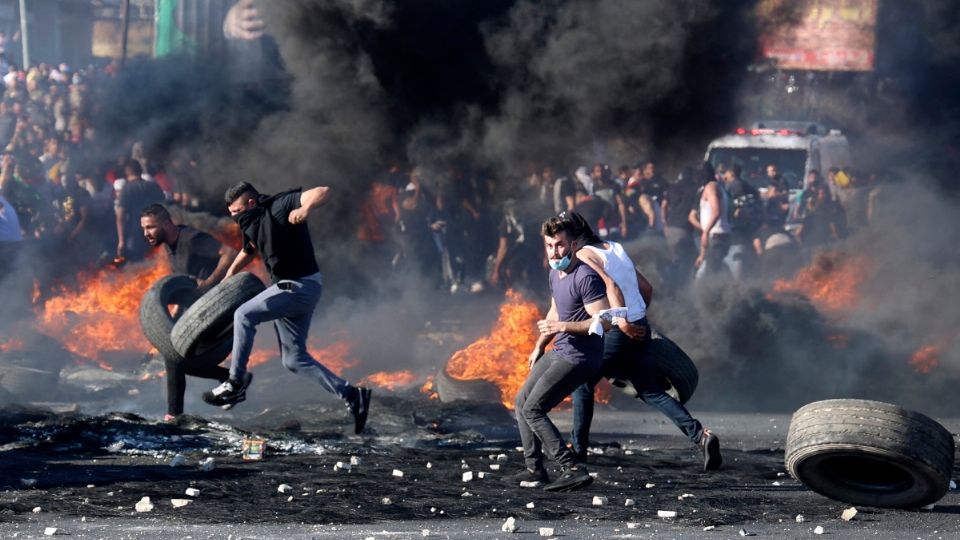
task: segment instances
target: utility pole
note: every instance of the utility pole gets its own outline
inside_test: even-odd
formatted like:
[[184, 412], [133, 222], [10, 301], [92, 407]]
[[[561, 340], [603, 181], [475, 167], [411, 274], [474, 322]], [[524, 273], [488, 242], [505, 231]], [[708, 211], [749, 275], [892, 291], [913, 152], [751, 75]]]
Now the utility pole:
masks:
[[[122, 12], [121, 39], [121, 58], [120, 62], [121, 68], [125, 63], [127, 58], [128, 36], [130, 13], [130, 0], [122, 0], [121, 8]], [[20, 0], [22, 4], [25, 0]]]
[[29, 52], [28, 29], [28, 20], [26, 8], [26, 0], [19, 0], [19, 9], [21, 33], [22, 53], [23, 70], [30, 68]]

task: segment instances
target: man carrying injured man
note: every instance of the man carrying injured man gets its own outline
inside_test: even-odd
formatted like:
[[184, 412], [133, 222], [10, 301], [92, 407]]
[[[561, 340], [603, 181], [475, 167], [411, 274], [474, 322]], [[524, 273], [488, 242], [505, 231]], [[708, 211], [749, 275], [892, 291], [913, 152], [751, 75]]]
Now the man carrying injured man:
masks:
[[[598, 377], [603, 355], [603, 341], [601, 337], [587, 334], [592, 316], [609, 307], [603, 283], [595, 271], [577, 259], [576, 231], [573, 222], [566, 218], [554, 217], [543, 223], [541, 230], [550, 267], [549, 281], [551, 293], [551, 305], [545, 320], [538, 321], [539, 337], [529, 359], [531, 370], [515, 401], [515, 413], [522, 441], [525, 469], [507, 479], [512, 483], [530, 482], [549, 491], [568, 491], [588, 485], [592, 480], [585, 467], [565, 444], [560, 433], [547, 414], [574, 390]], [[562, 467], [560, 477], [550, 483], [543, 461], [544, 452]], [[554, 349], [545, 353], [545, 347], [553, 339]]]
[[653, 358], [646, 352], [650, 339], [650, 328], [646, 318], [646, 309], [652, 294], [652, 287], [639, 272], [620, 244], [599, 239], [584, 218], [572, 212], [568, 218], [574, 224], [578, 259], [598, 273], [605, 284], [609, 301], [613, 307], [627, 307], [627, 318], [614, 318], [612, 327], [603, 336], [604, 343], [602, 368], [592, 380], [573, 391], [573, 421], [572, 444], [579, 461], [586, 462], [589, 432], [593, 414], [594, 386], [602, 376], [630, 379], [642, 400], [668, 417], [703, 453], [705, 471], [716, 470], [723, 464], [718, 437], [702, 426], [679, 401], [665, 393], [656, 380], [654, 373]]

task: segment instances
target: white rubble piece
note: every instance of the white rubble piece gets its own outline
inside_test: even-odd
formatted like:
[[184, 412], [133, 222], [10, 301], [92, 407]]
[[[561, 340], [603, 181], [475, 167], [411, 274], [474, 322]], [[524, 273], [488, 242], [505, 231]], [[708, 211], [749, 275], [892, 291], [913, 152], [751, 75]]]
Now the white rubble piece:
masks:
[[695, 498], [695, 495], [689, 493], [685, 493], [678, 496], [678, 500], [682, 500], [680, 501], [690, 498]]
[[471, 497], [473, 496], [473, 494], [469, 492], [463, 492], [461, 495], [462, 498]]
[[474, 476], [473, 472], [471, 471], [467, 471], [469, 472], [464, 472], [462, 475], [462, 481], [465, 482], [469, 482], [473, 480]]
[[657, 485], [653, 483], [648, 483], [644, 485], [646, 489], [651, 489]]
[[362, 458], [358, 456], [351, 456], [349, 464], [352, 466], [358, 466], [362, 465]]
[[383, 497], [381, 500], [381, 504], [386, 505], [391, 505], [393, 502], [391, 498], [387, 497]]
[[799, 514], [795, 517], [795, 521], [798, 523], [802, 523], [805, 521], [805, 517], [801, 514]]
[[535, 508], [535, 503], [533, 502], [529, 502], [525, 505], [527, 509], [531, 509]]
[[479, 479], [484, 479], [486, 474], [485, 472], [479, 472], [478, 471], [477, 476]]
[[592, 505], [595, 506], [603, 506], [607, 504], [608, 502], [608, 498], [604, 496], [594, 496], [592, 500]]
[[154, 508], [150, 498], [145, 496], [140, 501], [135, 504], [135, 508], [136, 512], [144, 513], [152, 511]]
[[202, 471], [207, 472], [212, 472], [215, 468], [215, 461], [213, 457], [208, 457], [203, 460], [201, 460], [199, 464]]
[[32, 510], [32, 513], [39, 513], [43, 510], [42, 509], [39, 505], [38, 507], [34, 507]]
[[636, 503], [634, 499], [627, 498], [625, 501], [625, 507], [628, 507], [635, 506]]
[[517, 532], [519, 529], [519, 524], [517, 523], [515, 518], [511, 516], [507, 518], [505, 522], [502, 524], [501, 529], [502, 532], [513, 533]]
[[339, 461], [335, 463], [334, 467], [334, 471], [345, 470], [349, 472], [350, 471], [352, 467], [351, 463], [347, 463], [340, 461]]
[[492, 471], [499, 471], [500, 469], [500, 464], [490, 464], [489, 467]]
[[950, 480], [949, 487], [950, 490], [955, 490], [957, 489], [957, 485], [954, 480]]
[[44, 535], [51, 536], [56, 535], [58, 532], [58, 528], [54, 527], [46, 527], [44, 530]]
[[703, 531], [710, 531], [715, 529], [717, 527], [713, 525], [711, 525], [703, 528]]
[[634, 522], [628, 522], [627, 524], [627, 528], [630, 529], [635, 529], [639, 527], [639, 524]]
[[550, 537], [554, 536], [554, 528], [550, 527], [540, 527], [538, 530], [540, 536], [543, 537]]
[[677, 511], [658, 510], [657, 515], [661, 518], [673, 518], [677, 517]]
[[194, 497], [198, 496], [200, 494], [200, 490], [196, 488], [188, 488], [184, 491], [187, 496]]
[[521, 481], [520, 483], [520, 487], [525, 488], [535, 488], [540, 486], [542, 482], [538, 481]]
[[185, 466], [187, 462], [186, 457], [179, 453], [174, 455], [169, 464], [170, 467], [180, 467]]
[[430, 536], [430, 530], [428, 529], [422, 529], [421, 531], [421, 535], [424, 537], [426, 537]]
[[854, 507], [851, 507], [844, 510], [841, 515], [841, 519], [844, 521], [851, 521], [858, 514], [858, 510]]
[[191, 499], [171, 499], [171, 503], [174, 508], [180, 508], [189, 505], [194, 501]]
[[404, 472], [400, 470], [396, 469], [393, 469], [392, 474], [393, 478], [394, 477], [402, 478], [404, 476]]
[[295, 499], [294, 498], [292, 495], [287, 498], [287, 502], [291, 502]]
[[824, 533], [824, 529], [822, 526], [818, 526], [813, 530], [814, 534], [819, 535], [825, 534]]
[[506, 461], [508, 460], [508, 456], [505, 454], [498, 454], [496, 457], [496, 461]]
[[749, 532], [742, 528], [739, 530], [739, 534], [741, 537], [754, 536], [755, 536], [755, 533]]
[[33, 487], [37, 482], [38, 481], [34, 478], [24, 478], [20, 479], [20, 484], [24, 487]]
[[280, 484], [277, 489], [278, 492], [282, 494], [292, 491], [293, 487], [287, 484]]
[[431, 462], [427, 462], [426, 467], [427, 469], [431, 469], [432, 468], [432, 464]]

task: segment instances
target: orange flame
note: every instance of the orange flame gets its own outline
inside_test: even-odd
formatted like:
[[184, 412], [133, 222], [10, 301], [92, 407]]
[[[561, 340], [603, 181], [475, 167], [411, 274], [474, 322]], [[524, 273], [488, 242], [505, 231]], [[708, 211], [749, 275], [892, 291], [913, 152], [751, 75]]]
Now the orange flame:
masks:
[[427, 394], [429, 399], [434, 400], [439, 399], [439, 395], [436, 390], [434, 380], [434, 375], [427, 376], [425, 383], [420, 387], [420, 393]]
[[13, 338], [5, 341], [0, 341], [0, 353], [12, 352], [19, 351], [23, 351], [25, 348], [25, 342], [21, 339], [17, 338]]
[[[349, 340], [342, 338], [326, 347], [321, 347], [321, 339], [312, 337], [308, 341], [308, 351], [312, 357], [339, 376], [346, 370], [356, 366], [358, 361], [350, 356], [353, 345]], [[278, 359], [280, 355], [276, 349], [257, 349], [251, 353], [248, 363], [248, 368], [263, 364], [271, 360]]]
[[930, 373], [940, 365], [940, 358], [944, 350], [950, 347], [960, 334], [960, 333], [953, 333], [942, 338], [933, 344], [923, 346], [913, 353], [909, 362], [910, 364], [917, 373], [924, 374]]
[[815, 305], [832, 314], [842, 314], [857, 306], [859, 295], [859, 290], [862, 283], [872, 272], [873, 267], [871, 259], [864, 255], [849, 256], [836, 252], [825, 252], [817, 255], [811, 265], [802, 269], [791, 279], [781, 279], [774, 282], [771, 295], [793, 292], [801, 294], [809, 298]]
[[528, 357], [536, 342], [535, 323], [542, 318], [541, 313], [535, 304], [526, 300], [520, 293], [510, 290], [506, 291], [506, 301], [501, 305], [498, 319], [489, 335], [479, 339], [466, 348], [455, 353], [447, 362], [446, 368], [448, 375], [462, 380], [481, 379], [494, 383], [500, 389], [501, 401], [508, 409], [513, 409], [513, 400], [528, 375]]
[[365, 377], [358, 383], [362, 385], [373, 386], [393, 391], [398, 388], [407, 387], [413, 384], [417, 381], [417, 376], [410, 371], [405, 371], [395, 372], [376, 372]]
[[60, 295], [49, 298], [44, 302], [38, 323], [43, 332], [58, 339], [71, 353], [96, 361], [103, 369], [112, 370], [105, 358], [107, 353], [114, 351], [149, 351], [151, 347], [140, 330], [138, 315], [140, 301], [147, 288], [160, 278], [171, 272], [165, 258], [155, 258], [121, 270], [104, 269], [82, 283], [78, 291], [61, 291]]

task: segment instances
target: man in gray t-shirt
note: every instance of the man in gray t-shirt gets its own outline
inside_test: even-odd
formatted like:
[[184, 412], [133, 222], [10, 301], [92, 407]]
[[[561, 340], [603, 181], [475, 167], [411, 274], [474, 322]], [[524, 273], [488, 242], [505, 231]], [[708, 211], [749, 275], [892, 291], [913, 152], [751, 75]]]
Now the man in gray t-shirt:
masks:
[[[574, 223], [566, 218], [555, 217], [546, 221], [541, 229], [550, 267], [551, 306], [546, 318], [538, 322], [540, 336], [529, 358], [531, 371], [515, 400], [516, 416], [523, 446], [526, 469], [508, 479], [514, 483], [526, 482], [547, 483], [544, 489], [551, 491], [566, 491], [586, 486], [592, 481], [585, 467], [565, 445], [559, 431], [546, 414], [560, 403], [575, 389], [595, 376], [602, 365], [603, 339], [588, 332], [592, 316], [609, 307], [603, 282], [591, 268], [577, 259]], [[562, 475], [550, 484], [543, 463], [543, 451], [562, 467]], [[544, 354], [545, 346], [554, 340], [554, 349]]]

